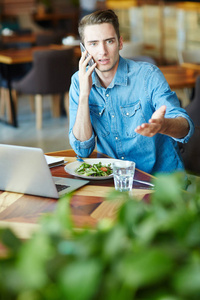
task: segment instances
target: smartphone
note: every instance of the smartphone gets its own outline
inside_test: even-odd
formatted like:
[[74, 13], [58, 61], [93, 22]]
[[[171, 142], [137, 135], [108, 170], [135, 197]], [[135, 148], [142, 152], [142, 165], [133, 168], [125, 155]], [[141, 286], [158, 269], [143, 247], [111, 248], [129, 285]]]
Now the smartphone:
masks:
[[[87, 51], [86, 50], [83, 44], [81, 43], [80, 42], [80, 46], [81, 52]], [[94, 64], [94, 60], [91, 58], [88, 64], [90, 66], [92, 66]], [[89, 55], [87, 52], [86, 59]]]

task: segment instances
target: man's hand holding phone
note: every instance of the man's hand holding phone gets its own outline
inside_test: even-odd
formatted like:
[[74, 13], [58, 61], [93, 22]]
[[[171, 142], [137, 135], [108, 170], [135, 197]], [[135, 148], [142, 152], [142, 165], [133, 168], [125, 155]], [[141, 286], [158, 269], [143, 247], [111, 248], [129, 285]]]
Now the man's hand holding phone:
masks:
[[[94, 70], [96, 66], [96, 63], [92, 60], [93, 61], [92, 65], [87, 68], [88, 65], [90, 60], [92, 59], [90, 54], [86, 51], [88, 50], [84, 50], [82, 53], [81, 60], [80, 58], [79, 65], [79, 75], [80, 93], [80, 98], [84, 98], [86, 97], [88, 102], [88, 99], [92, 86], [92, 73]], [[84, 103], [86, 100], [85, 98]]]
[[[81, 42], [80, 45], [81, 53], [85, 52], [86, 50], [83, 44]], [[88, 63], [89, 66], [92, 66], [94, 64], [94, 60], [91, 58]], [[86, 58], [89, 57], [89, 53], [87, 53], [86, 56]]]
[[[80, 92], [80, 96], [87, 97], [88, 99], [92, 85], [92, 77], [91, 75], [94, 70], [96, 66], [96, 64], [89, 53], [87, 51], [85, 48], [81, 48], [82, 50], [84, 49], [84, 51], [82, 51], [82, 55], [80, 60], [79, 63], [79, 74]], [[81, 44], [82, 46], [80, 47], [85, 47]], [[86, 67], [89, 65], [89, 67], [89, 68]], [[90, 62], [91, 66], [89, 63]], [[89, 61], [91, 61], [92, 60], [92, 62]]]

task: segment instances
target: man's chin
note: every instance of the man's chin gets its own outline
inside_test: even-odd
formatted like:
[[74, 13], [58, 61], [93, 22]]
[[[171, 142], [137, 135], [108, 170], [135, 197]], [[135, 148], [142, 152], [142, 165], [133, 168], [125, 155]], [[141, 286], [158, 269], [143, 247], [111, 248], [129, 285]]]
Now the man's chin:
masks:
[[97, 69], [101, 72], [108, 72], [113, 69], [111, 68], [113, 67], [107, 67], [109, 66], [105, 67], [107, 66], [98, 66]]

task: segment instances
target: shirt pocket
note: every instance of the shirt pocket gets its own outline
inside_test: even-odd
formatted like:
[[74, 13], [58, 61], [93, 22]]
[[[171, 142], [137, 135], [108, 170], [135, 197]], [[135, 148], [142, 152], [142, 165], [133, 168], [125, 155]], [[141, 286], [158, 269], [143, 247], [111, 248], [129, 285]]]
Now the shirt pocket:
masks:
[[109, 131], [109, 127], [106, 113], [105, 108], [104, 106], [94, 105], [90, 105], [90, 112], [92, 125], [94, 130], [96, 134], [96, 135], [100, 135], [104, 137], [108, 135], [110, 133]]
[[120, 107], [120, 109], [122, 116], [122, 120], [125, 131], [126, 136], [129, 137], [134, 137], [136, 136], [136, 132], [134, 131], [136, 127], [144, 123], [146, 123], [145, 117], [144, 117], [142, 109], [140, 100], [137, 100], [137, 101], [133, 103], [126, 106]]

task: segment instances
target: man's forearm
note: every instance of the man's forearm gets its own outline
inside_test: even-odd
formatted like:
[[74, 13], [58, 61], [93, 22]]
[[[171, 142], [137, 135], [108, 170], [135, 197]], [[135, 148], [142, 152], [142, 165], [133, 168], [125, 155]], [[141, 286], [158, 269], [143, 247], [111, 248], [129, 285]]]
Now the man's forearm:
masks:
[[179, 139], [183, 138], [188, 134], [189, 130], [189, 124], [186, 118], [182, 117], [178, 117], [176, 118], [165, 118], [164, 121], [163, 127], [160, 132], [160, 133]]
[[80, 141], [85, 141], [91, 138], [92, 134], [92, 127], [90, 117], [89, 105], [81, 104], [79, 102], [76, 119], [73, 129], [73, 133], [77, 140], [78, 139]]

